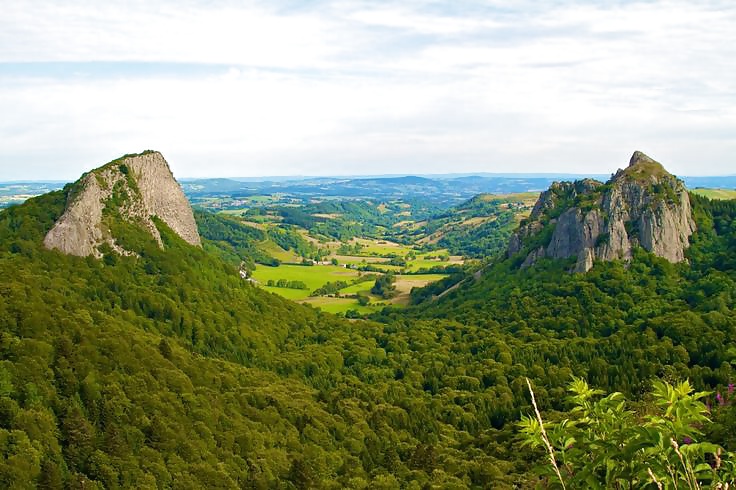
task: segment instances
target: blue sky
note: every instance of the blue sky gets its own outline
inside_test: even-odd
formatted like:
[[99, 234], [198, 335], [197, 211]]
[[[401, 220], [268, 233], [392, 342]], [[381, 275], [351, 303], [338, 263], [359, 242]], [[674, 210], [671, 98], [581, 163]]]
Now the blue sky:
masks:
[[729, 1], [570, 2], [381, 1], [131, 1], [127, 2], [4, 0], [0, 28], [0, 179], [76, 179], [82, 172], [123, 154], [152, 148], [163, 152], [178, 177], [478, 172], [538, 172], [609, 173], [626, 164], [633, 150], [643, 150], [678, 175], [736, 174], [736, 3]]

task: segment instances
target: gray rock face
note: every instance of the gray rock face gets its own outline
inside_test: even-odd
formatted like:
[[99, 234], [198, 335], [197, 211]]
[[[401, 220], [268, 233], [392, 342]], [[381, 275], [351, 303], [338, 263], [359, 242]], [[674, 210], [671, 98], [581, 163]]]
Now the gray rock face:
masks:
[[121, 219], [145, 227], [162, 248], [163, 242], [152, 218], [157, 217], [189, 244], [200, 246], [201, 242], [191, 208], [162, 154], [155, 152], [146, 152], [139, 155], [128, 156], [110, 163], [85, 175], [76, 183], [64, 213], [45, 237], [44, 244], [48, 249], [57, 249], [68, 255], [102, 257], [100, 246], [106, 243], [116, 252], [123, 255], [135, 255], [134, 251], [127, 251], [120, 247], [106, 224], [106, 217], [114, 213], [116, 219]]
[[537, 250], [533, 250], [529, 253], [524, 261], [521, 266], [522, 269], [527, 268], [533, 266], [535, 262], [542, 258], [546, 257], [546, 252], [544, 247], [539, 247]]
[[560, 216], [547, 249], [547, 255], [554, 258], [565, 258], [575, 255], [579, 258], [575, 268], [576, 271], [587, 271], [591, 267], [594, 254], [590, 252], [596, 247], [596, 243], [605, 226], [603, 218], [598, 210], [593, 210], [583, 215], [579, 208], [573, 207], [564, 212]]
[[632, 156], [629, 162], [629, 167], [631, 167], [640, 164], [654, 164], [658, 165], [660, 164], [642, 152], [640, 151], [635, 151]]
[[173, 176], [168, 164], [160, 153], [155, 152], [126, 159], [125, 163], [131, 171], [140, 191], [145, 211], [149, 216], [156, 216], [163, 221], [186, 242], [192, 245], [201, 246], [201, 241], [191, 207], [178, 183]]
[[102, 208], [99, 204], [109, 197], [109, 193], [101, 188], [93, 174], [87, 174], [80, 182], [84, 189], [83, 195], [77, 197], [71, 205], [67, 204], [67, 210], [47, 234], [44, 240], [45, 247], [49, 249], [57, 249], [68, 255], [86, 256], [91, 255], [102, 256], [96, 247], [105, 241], [100, 224], [102, 217]]
[[[689, 245], [689, 238], [695, 230], [688, 194], [682, 182], [668, 173], [654, 160], [640, 152], [635, 152], [626, 170], [619, 170], [605, 186], [590, 180], [568, 183], [555, 184], [541, 196], [530, 218], [531, 222], [526, 224], [513, 236], [509, 245], [509, 256], [518, 253], [543, 226], [542, 222], [546, 220], [554, 225], [552, 236], [542, 255], [538, 248], [530, 251], [522, 265], [529, 266], [541, 257], [566, 258], [573, 256], [577, 258], [574, 272], [585, 272], [591, 268], [595, 260], [631, 259], [633, 248], [639, 246], [674, 263], [685, 260], [685, 251]], [[547, 217], [555, 211], [560, 212], [556, 220]]]

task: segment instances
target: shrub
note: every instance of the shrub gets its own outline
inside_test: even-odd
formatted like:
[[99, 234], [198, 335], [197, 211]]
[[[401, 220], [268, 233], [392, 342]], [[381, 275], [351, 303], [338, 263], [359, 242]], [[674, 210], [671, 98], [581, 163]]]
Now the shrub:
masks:
[[627, 410], [627, 402], [621, 393], [614, 393], [599, 399], [603, 391], [591, 389], [583, 379], [574, 378], [569, 387], [573, 407], [570, 413], [572, 417], [553, 424], [543, 422], [532, 395], [536, 416], [523, 417], [519, 425], [525, 445], [546, 448], [550, 464], [540, 469], [552, 487], [573, 488], [726, 488], [736, 480], [736, 462], [732, 453], [727, 453], [719, 446], [702, 440], [702, 427], [710, 422], [706, 405], [700, 400], [709, 394], [704, 392], [695, 393], [687, 380], [674, 386], [662, 381], [654, 381], [650, 401], [638, 411]]

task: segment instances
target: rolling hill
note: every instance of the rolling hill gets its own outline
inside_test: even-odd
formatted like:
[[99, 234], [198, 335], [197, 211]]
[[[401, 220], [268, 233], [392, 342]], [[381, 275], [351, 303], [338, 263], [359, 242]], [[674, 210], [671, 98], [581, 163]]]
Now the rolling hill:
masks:
[[[200, 248], [166, 212], [177, 196], [144, 199], [145, 179], [128, 163], [141, 155], [129, 155], [105, 168], [112, 177], [111, 195], [98, 200], [103, 227], [90, 255], [65, 253], [43, 241], [78, 205], [82, 191], [104, 183], [92, 177], [0, 212], [0, 436], [0, 483], [7, 488], [526, 488], [551, 483], [531, 469], [546, 459], [541, 449], [521, 450], [517, 422], [532, 409], [526, 380], [532, 383], [545, 418], [574, 418], [564, 398], [572, 374], [606, 391], [621, 391], [648, 413], [654, 413], [654, 403], [642, 396], [654, 377], [671, 381], [688, 377], [697, 388], [710, 390], [712, 424], [699, 423], [704, 435], [688, 434], [736, 450], [735, 407], [727, 388], [736, 375], [736, 238], [736, 204], [688, 195], [695, 227], [684, 250], [686, 261], [671, 261], [644, 247], [634, 245], [628, 258], [596, 261], [586, 273], [569, 273], [578, 257], [539, 256], [531, 267], [522, 268], [526, 252], [551, 245], [562, 215], [574, 208], [592, 211], [607, 190], [574, 198], [567, 193], [516, 231], [529, 229], [518, 252], [500, 258], [449, 293], [400, 312], [389, 308], [372, 321], [349, 321], [289, 301], [254, 287], [224, 255], [227, 248], [205, 237]], [[221, 227], [219, 220], [211, 226], [234, 255], [249, 253], [250, 247], [238, 248], [240, 228]], [[693, 446], [692, 460], [704, 463], [716, 446]], [[733, 466], [733, 454], [721, 452], [722, 472]], [[641, 210], [654, 212], [660, 201], [648, 200]], [[527, 226], [536, 219], [548, 220], [539, 230]], [[54, 233], [55, 241], [64, 243], [65, 233]]]

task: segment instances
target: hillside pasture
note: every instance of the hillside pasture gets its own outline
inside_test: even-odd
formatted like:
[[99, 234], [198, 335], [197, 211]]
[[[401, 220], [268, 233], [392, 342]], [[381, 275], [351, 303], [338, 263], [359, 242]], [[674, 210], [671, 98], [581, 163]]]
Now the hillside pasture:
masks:
[[709, 198], [709, 199], [726, 200], [736, 199], [736, 189], [713, 189], [697, 188], [692, 190], [693, 193]]
[[283, 264], [277, 267], [258, 266], [253, 273], [253, 278], [259, 282], [262, 287], [266, 287], [268, 280], [278, 281], [280, 278], [289, 281], [303, 281], [309, 289], [303, 290], [284, 288], [275, 288], [267, 287], [268, 290], [293, 300], [308, 298], [311, 292], [319, 288], [328, 282], [343, 281], [349, 282], [359, 276], [358, 272], [338, 266], [324, 265], [307, 266]]

